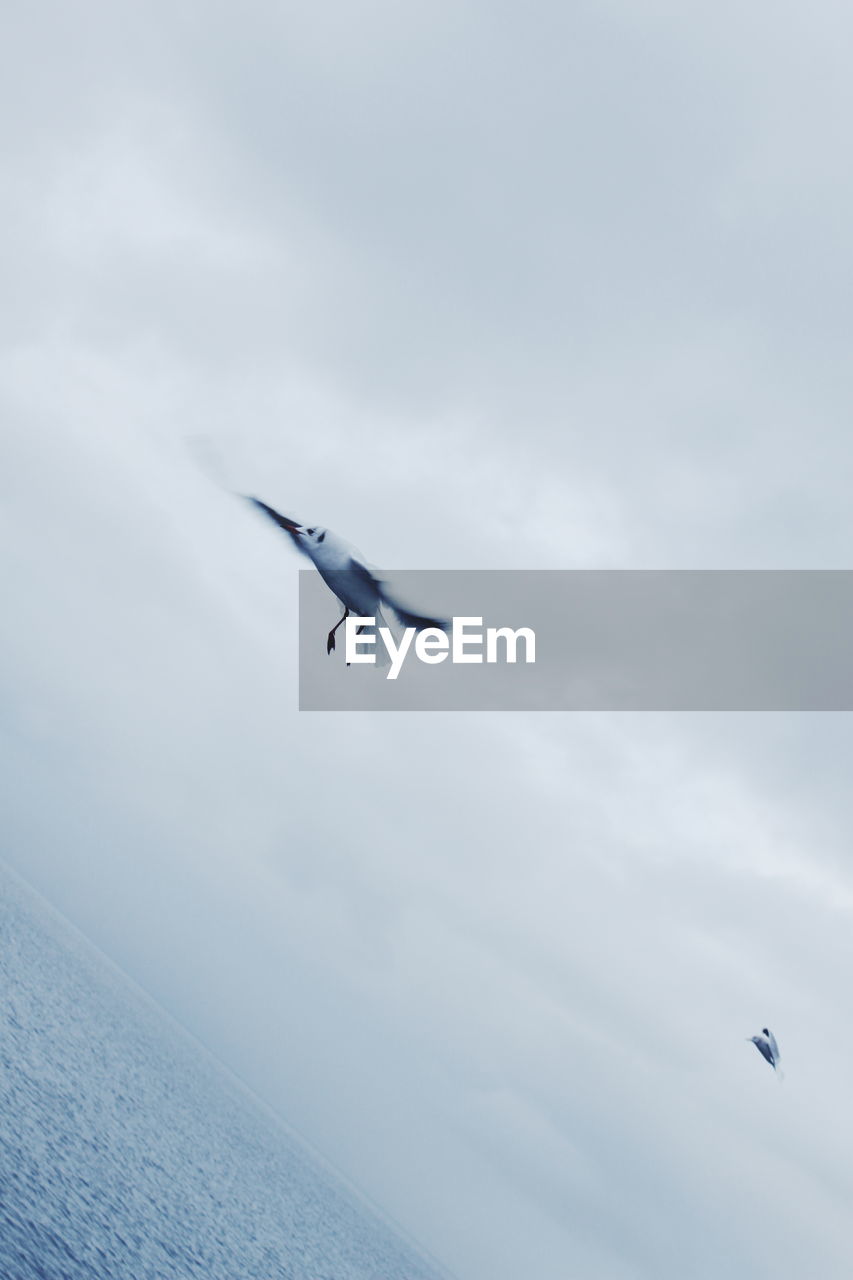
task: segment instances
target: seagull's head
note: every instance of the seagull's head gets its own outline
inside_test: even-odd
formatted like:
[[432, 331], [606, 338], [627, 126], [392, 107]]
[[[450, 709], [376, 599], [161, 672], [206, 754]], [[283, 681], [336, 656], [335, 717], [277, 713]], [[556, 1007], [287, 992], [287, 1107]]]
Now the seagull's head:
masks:
[[763, 1036], [768, 1037], [769, 1037], [770, 1033], [767, 1027], [764, 1028], [762, 1028], [762, 1032]]
[[295, 531], [295, 535], [304, 545], [305, 543], [315, 546], [322, 544], [326, 537], [327, 533], [327, 529], [321, 526], [298, 526]]

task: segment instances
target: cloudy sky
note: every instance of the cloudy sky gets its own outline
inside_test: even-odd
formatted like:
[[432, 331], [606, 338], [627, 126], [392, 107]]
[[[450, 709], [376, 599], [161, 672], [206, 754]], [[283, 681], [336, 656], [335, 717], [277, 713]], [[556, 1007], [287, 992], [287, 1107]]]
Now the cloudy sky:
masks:
[[[19, 8], [0, 51], [3, 143], [0, 511], [5, 625], [0, 636], [5, 858], [462, 1280], [648, 1280], [851, 1275], [851, 1102], [851, 720], [845, 715], [300, 714], [296, 709], [296, 555], [277, 531], [224, 493], [198, 465], [198, 438], [228, 484], [342, 532], [387, 568], [848, 568], [853, 560], [849, 418], [853, 189], [847, 124], [853, 111], [847, 8], [601, 0], [597, 3], [153, 3], [142, 6], [39, 4]], [[780, 1040], [787, 1076], [780, 1086], [745, 1038], [769, 1023]]]

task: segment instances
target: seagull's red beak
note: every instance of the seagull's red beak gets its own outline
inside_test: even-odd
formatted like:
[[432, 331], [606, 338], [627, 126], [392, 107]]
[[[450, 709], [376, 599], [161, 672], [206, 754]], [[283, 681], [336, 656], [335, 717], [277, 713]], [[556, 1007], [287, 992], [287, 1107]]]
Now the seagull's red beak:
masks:
[[278, 512], [273, 508], [259, 499], [254, 497], [249, 497], [248, 500], [255, 506], [262, 511], [280, 527], [284, 529], [294, 537], [301, 536], [304, 527], [290, 518]]

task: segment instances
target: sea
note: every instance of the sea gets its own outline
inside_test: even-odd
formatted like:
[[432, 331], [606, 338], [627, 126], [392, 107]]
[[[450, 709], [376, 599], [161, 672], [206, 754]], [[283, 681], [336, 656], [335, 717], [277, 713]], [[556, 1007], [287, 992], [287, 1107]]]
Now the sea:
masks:
[[57, 913], [0, 864], [0, 1280], [349, 1280], [447, 1280], [447, 1273], [404, 1237], [255, 1100], [198, 1043], [184, 1033]]

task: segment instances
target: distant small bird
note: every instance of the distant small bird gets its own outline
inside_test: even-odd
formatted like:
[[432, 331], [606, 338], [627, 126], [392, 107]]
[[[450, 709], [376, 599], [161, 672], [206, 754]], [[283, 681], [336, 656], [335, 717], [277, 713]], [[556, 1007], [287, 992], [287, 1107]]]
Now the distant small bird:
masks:
[[774, 1071], [778, 1070], [778, 1066], [780, 1059], [780, 1054], [776, 1040], [772, 1032], [765, 1026], [760, 1034], [749, 1038], [768, 1063], [773, 1067]]
[[385, 604], [396, 616], [404, 627], [412, 627], [419, 631], [429, 628], [447, 629], [446, 621], [413, 614], [391, 597], [386, 586], [367, 565], [361, 553], [330, 530], [319, 526], [307, 527], [280, 513], [258, 498], [248, 497], [249, 501], [288, 534], [299, 551], [309, 557], [344, 609], [343, 616], [327, 635], [327, 655], [335, 649], [335, 632], [351, 613], [358, 617], [375, 617], [377, 626], [384, 624], [380, 605]]

